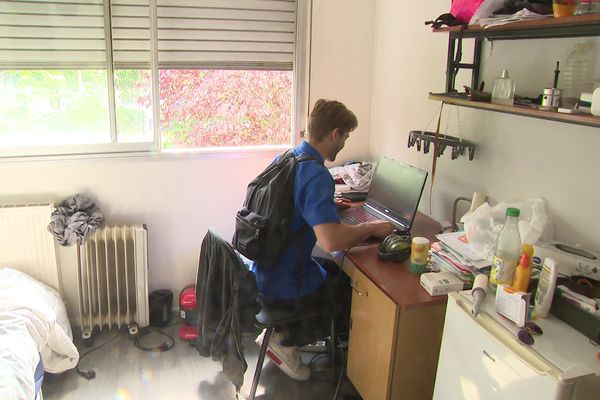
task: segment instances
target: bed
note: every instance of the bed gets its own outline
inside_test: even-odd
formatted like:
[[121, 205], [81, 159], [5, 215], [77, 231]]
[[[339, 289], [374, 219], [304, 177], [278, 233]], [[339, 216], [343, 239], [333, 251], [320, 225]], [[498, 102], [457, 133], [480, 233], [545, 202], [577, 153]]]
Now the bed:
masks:
[[64, 304], [58, 292], [41, 282], [20, 271], [9, 268], [0, 268], [0, 399], [20, 399], [29, 400], [42, 398], [40, 389], [42, 372], [61, 373], [76, 366], [79, 358], [78, 352], [72, 341], [72, 334]]

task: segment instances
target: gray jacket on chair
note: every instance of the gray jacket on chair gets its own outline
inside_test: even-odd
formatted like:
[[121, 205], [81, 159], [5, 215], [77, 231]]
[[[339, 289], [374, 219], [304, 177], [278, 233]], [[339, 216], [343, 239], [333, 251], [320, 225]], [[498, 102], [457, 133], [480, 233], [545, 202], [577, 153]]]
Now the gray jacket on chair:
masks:
[[240, 336], [244, 333], [259, 333], [254, 324], [255, 316], [261, 309], [257, 299], [258, 292], [254, 274], [246, 268], [244, 264], [230, 244], [209, 230], [202, 243], [196, 281], [196, 294], [199, 314], [198, 319], [198, 338], [196, 344], [198, 352], [204, 356], [211, 356], [213, 360], [221, 360], [223, 367], [223, 372], [239, 391], [243, 383], [243, 375], [247, 368]]

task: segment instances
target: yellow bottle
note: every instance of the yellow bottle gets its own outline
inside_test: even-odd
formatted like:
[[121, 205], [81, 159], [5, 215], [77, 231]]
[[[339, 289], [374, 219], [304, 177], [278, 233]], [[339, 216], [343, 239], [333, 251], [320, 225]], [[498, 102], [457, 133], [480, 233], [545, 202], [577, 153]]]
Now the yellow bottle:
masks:
[[527, 292], [530, 280], [531, 274], [530, 257], [525, 251], [521, 256], [519, 264], [516, 269], [514, 275], [514, 279], [512, 287], [513, 290], [519, 292]]
[[521, 247], [521, 254], [526, 254], [530, 257], [530, 261], [533, 256], [534, 250], [533, 245], [528, 243], [524, 243]]

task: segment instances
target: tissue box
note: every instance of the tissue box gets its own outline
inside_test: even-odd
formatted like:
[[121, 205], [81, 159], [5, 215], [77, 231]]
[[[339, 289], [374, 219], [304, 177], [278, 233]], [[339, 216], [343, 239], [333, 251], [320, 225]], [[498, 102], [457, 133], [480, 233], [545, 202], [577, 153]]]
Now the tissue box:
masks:
[[453, 291], [459, 291], [463, 289], [463, 282], [458, 277], [451, 273], [443, 272], [437, 273], [433, 272], [425, 273], [420, 275], [420, 285], [432, 296], [445, 295]]

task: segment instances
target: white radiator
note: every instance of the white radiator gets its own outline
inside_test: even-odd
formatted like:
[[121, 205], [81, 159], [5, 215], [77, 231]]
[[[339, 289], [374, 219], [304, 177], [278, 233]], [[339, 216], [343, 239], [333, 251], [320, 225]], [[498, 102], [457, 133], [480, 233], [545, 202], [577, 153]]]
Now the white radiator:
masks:
[[0, 205], [0, 267], [9, 267], [23, 272], [47, 284], [60, 292], [60, 273], [54, 237], [46, 230], [50, 220], [53, 206], [49, 204], [32, 204], [30, 205], [18, 205], [6, 206]]
[[144, 225], [106, 227], [97, 230], [86, 238], [85, 243], [77, 248], [78, 268], [77, 276], [79, 292], [79, 322], [84, 340], [91, 340], [94, 329], [128, 326], [130, 334], [135, 335], [138, 327], [146, 327], [149, 323], [148, 286], [147, 272], [148, 268], [147, 257], [147, 232]]

